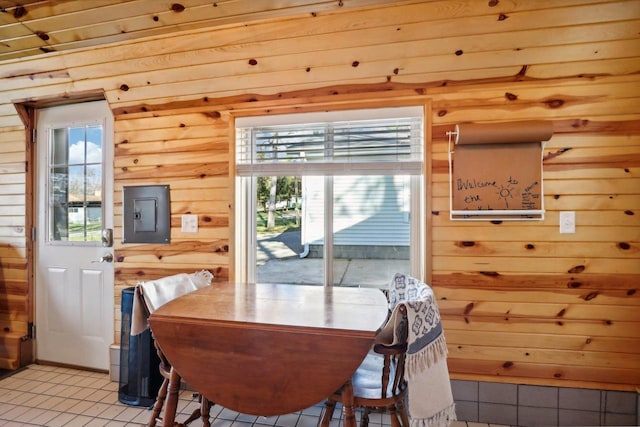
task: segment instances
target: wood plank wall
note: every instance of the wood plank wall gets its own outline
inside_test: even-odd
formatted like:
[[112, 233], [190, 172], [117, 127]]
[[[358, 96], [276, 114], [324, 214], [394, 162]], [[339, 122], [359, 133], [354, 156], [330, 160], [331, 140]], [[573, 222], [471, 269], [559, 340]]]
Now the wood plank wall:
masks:
[[[182, 272], [207, 268], [217, 277], [229, 278], [229, 262], [230, 222], [233, 179], [229, 177], [229, 113], [223, 117], [209, 111], [197, 112], [187, 112], [173, 110], [165, 114], [141, 118], [130, 118], [126, 115], [117, 115], [115, 125], [114, 179], [116, 184], [114, 198], [114, 246], [116, 254], [115, 272], [117, 285], [116, 294], [121, 294], [121, 287], [132, 286], [141, 280], [148, 280]], [[122, 186], [170, 184], [171, 212], [171, 244], [122, 244]], [[181, 214], [197, 214], [199, 221], [197, 234], [181, 232]]]
[[[119, 291], [139, 280], [208, 267], [219, 277], [230, 276], [232, 237], [231, 114], [268, 114], [281, 111], [427, 103], [431, 133], [428, 137], [428, 252], [425, 262], [442, 311], [450, 352], [449, 363], [453, 378], [634, 390], [640, 383], [640, 94], [640, 46], [637, 29], [640, 22], [640, 1], [488, 1], [464, 0], [425, 2], [304, 16], [278, 21], [184, 34], [0, 64], [0, 100], [61, 96], [66, 92], [104, 89], [115, 115], [115, 212], [120, 212], [122, 186], [160, 183], [171, 185], [172, 241], [170, 245], [116, 244], [116, 312], [119, 316]], [[544, 167], [546, 218], [541, 222], [451, 222], [449, 217], [446, 131], [461, 122], [490, 122], [532, 119], [553, 120], [555, 133], [545, 149]], [[9, 101], [0, 101], [0, 175], [2, 275], [12, 280], [12, 293], [0, 296], [1, 326], [14, 329], [9, 319], [25, 317], [14, 302], [25, 298], [23, 207], [21, 191], [25, 173], [13, 170], [20, 164], [24, 143], [20, 121]], [[558, 212], [576, 211], [576, 234], [559, 234]], [[180, 233], [180, 214], [197, 213], [200, 230], [197, 235]], [[116, 216], [116, 243], [122, 238], [122, 219]]]
[[[629, 108], [630, 121], [604, 107], [585, 114], [582, 102], [592, 98], [615, 109], [629, 97], [638, 97], [637, 83], [629, 78], [610, 78], [604, 83], [594, 79], [587, 84], [579, 79], [565, 82], [560, 89], [556, 84], [533, 82], [520, 85], [492, 85], [434, 100], [432, 215], [433, 275], [450, 345], [450, 368], [464, 378], [493, 378], [499, 376], [532, 383], [569, 383], [586, 380], [595, 383], [639, 384], [640, 330], [638, 326], [639, 221], [637, 216], [640, 201], [638, 120]], [[450, 124], [508, 109], [512, 103], [518, 106], [510, 117], [533, 118], [533, 110], [542, 109], [535, 115], [553, 119], [555, 133], [545, 148], [543, 161], [546, 219], [538, 224], [511, 222], [451, 222], [448, 218], [447, 130]], [[576, 234], [559, 234], [559, 211], [576, 211]], [[553, 100], [560, 108], [549, 107], [546, 100]]]
[[26, 181], [25, 156], [25, 130], [19, 126], [0, 128], [0, 369], [15, 369], [19, 367], [21, 337], [27, 334], [28, 317], [27, 312], [27, 254], [25, 238], [25, 185]]

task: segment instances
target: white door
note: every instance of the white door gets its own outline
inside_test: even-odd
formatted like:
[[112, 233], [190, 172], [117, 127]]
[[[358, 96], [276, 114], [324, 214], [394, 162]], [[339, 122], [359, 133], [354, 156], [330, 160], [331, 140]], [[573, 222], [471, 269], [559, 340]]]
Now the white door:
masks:
[[37, 222], [35, 251], [36, 269], [35, 277], [36, 309], [36, 356], [37, 360], [104, 370], [109, 369], [109, 345], [113, 342], [114, 306], [114, 291], [113, 250], [111, 242], [103, 242], [113, 226], [113, 117], [106, 101], [97, 101], [38, 110], [36, 118], [37, 136]]

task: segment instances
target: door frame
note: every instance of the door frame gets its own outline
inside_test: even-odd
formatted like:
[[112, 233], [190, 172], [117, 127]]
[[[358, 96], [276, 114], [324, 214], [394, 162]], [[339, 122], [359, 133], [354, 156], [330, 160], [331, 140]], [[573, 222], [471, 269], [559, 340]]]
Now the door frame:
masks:
[[26, 273], [27, 285], [26, 305], [25, 309], [27, 320], [26, 328], [27, 332], [26, 339], [21, 341], [20, 356], [20, 368], [34, 362], [35, 362], [36, 347], [35, 338], [35, 265], [35, 247], [36, 243], [35, 234], [37, 222], [37, 202], [35, 196], [38, 183], [36, 137], [36, 110], [44, 108], [94, 101], [107, 101], [103, 90], [95, 90], [63, 94], [58, 96], [51, 96], [14, 100], [13, 104], [25, 128], [25, 242], [27, 269]]

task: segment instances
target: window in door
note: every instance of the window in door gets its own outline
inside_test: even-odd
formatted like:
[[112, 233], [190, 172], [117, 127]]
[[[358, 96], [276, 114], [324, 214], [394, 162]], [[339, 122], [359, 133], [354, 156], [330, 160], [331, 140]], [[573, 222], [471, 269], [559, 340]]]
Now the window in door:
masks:
[[49, 130], [48, 181], [48, 218], [47, 222], [49, 242], [99, 242], [102, 228], [102, 150], [103, 132], [102, 125], [91, 125], [54, 128]]
[[241, 280], [271, 283], [290, 283], [347, 286], [386, 286], [395, 272], [405, 272], [419, 276], [422, 272], [423, 109], [415, 107], [317, 113], [255, 118], [241, 118], [236, 121], [237, 167], [236, 276]]

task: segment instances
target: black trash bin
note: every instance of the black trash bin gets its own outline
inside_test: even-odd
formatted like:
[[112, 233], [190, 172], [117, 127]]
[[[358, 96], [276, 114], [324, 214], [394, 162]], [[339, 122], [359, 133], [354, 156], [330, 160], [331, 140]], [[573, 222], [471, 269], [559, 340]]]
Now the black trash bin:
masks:
[[155, 349], [154, 343], [149, 329], [135, 336], [131, 336], [131, 321], [135, 288], [131, 287], [122, 290], [121, 315], [121, 333], [119, 387], [118, 397], [120, 402], [128, 405], [149, 407], [154, 404], [163, 379], [159, 371], [159, 359]]

